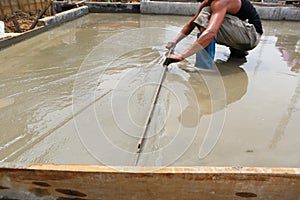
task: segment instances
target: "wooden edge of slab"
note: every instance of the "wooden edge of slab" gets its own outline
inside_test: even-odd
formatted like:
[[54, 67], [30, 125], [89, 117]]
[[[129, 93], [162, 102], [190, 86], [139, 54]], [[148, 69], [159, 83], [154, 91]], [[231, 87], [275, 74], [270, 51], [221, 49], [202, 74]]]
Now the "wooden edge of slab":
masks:
[[142, 173], [185, 173], [208, 174], [220, 174], [218, 173], [227, 174], [263, 174], [284, 175], [293, 175], [300, 176], [300, 168], [279, 168], [257, 167], [201, 167], [195, 166], [197, 167], [151, 167], [129, 166], [112, 166], [90, 165], [67, 165], [45, 164], [34, 164], [22, 169], [39, 170], [66, 171], [89, 172], [119, 172]]

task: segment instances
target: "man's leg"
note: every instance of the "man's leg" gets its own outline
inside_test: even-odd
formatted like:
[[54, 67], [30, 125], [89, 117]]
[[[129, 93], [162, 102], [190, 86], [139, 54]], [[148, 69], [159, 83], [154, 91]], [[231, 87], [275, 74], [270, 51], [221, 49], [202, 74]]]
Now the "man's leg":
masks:
[[[260, 37], [258, 33], [257, 34], [255, 28], [253, 25], [239, 19], [238, 17], [227, 14], [219, 30], [216, 39], [216, 43], [224, 45], [230, 47], [231, 52], [231, 56], [242, 57], [246, 56], [248, 54], [247, 50], [251, 50], [258, 44]], [[211, 12], [210, 7], [204, 7], [200, 13], [197, 19], [194, 21], [198, 28], [206, 29], [210, 18]]]
[[[201, 50], [196, 53], [196, 62], [195, 66], [198, 68], [212, 69], [211, 68], [213, 67], [215, 52], [215, 40], [212, 40], [209, 45], [205, 47], [205, 48]], [[197, 38], [200, 37], [201, 33], [201, 32], [197, 34]]]
[[257, 33], [253, 24], [249, 24], [248, 22], [240, 20], [238, 17], [227, 14], [220, 28], [216, 38], [217, 42], [224, 45], [229, 46], [232, 53], [232, 54], [237, 56], [238, 57], [246, 56], [248, 54], [246, 51], [250, 50], [256, 47], [260, 39], [260, 35]]
[[[197, 52], [196, 55], [196, 67], [201, 68], [212, 68], [215, 54], [215, 39], [211, 41], [210, 44], [203, 49]], [[200, 33], [197, 34], [197, 38], [199, 38], [202, 32], [205, 31], [206, 28], [210, 18], [211, 13], [210, 15], [209, 7], [204, 7], [206, 8], [203, 8], [198, 17], [196, 20], [199, 20], [196, 22], [195, 20], [195, 25], [196, 25], [200, 32]]]
[[230, 57], [233, 58], [242, 58], [246, 57], [249, 53], [247, 51], [241, 50], [236, 49], [232, 47], [229, 47], [230, 51]]

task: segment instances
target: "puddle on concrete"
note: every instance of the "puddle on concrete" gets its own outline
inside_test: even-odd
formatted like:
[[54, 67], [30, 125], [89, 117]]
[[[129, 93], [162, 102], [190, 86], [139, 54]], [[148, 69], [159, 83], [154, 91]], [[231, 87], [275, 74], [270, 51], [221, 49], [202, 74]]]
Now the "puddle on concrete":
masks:
[[[189, 18], [180, 16], [155, 16], [132, 14], [91, 14], [4, 50], [0, 52], [1, 67], [0, 72], [0, 161], [15, 164], [46, 163], [75, 164], [135, 165], [145, 165], [166, 166], [170, 165], [183, 166], [203, 165], [214, 166], [256, 166], [279, 167], [299, 167], [300, 159], [298, 155], [300, 138], [298, 134], [300, 84], [300, 49], [299, 22], [281, 22], [263, 21], [265, 32], [258, 47], [251, 51], [245, 60], [232, 60], [225, 62], [229, 53], [227, 48], [217, 45], [218, 72], [203, 70], [199, 73], [190, 70], [194, 61], [193, 57], [180, 64], [174, 64], [169, 67], [143, 143], [143, 152], [138, 156], [138, 145], [143, 134], [151, 108], [151, 104], [160, 79], [162, 68], [161, 64], [165, 53], [164, 44], [175, 35]], [[195, 32], [191, 37], [182, 42], [175, 50], [180, 52], [194, 40]]]

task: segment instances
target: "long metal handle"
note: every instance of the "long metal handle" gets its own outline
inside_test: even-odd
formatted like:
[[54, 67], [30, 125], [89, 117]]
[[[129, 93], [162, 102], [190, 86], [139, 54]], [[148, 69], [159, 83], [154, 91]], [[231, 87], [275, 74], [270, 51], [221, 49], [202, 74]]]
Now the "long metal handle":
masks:
[[[146, 124], [144, 128], [142, 136], [139, 141], [138, 144], [137, 159], [136, 157], [135, 165], [137, 165], [139, 160], [140, 154], [140, 153], [142, 150], [145, 139], [145, 136], [148, 130], [149, 125], [152, 117], [155, 106], [157, 102], [158, 97], [161, 90], [162, 84], [165, 78], [167, 69], [167, 65], [163, 64], [163, 72], [162, 70], [161, 76], [159, 80], [159, 84], [156, 91], [154, 95], [153, 101], [152, 101], [150, 109], [150, 113], [147, 119]], [[174, 52], [174, 48], [170, 48], [166, 54], [166, 57]]]
[[169, 60], [170, 62], [170, 58], [168, 58], [169, 55], [174, 53], [174, 47], [173, 47], [171, 48], [170, 48], [166, 54], [166, 58], [163, 64], [164, 67], [166, 67], [170, 64]]

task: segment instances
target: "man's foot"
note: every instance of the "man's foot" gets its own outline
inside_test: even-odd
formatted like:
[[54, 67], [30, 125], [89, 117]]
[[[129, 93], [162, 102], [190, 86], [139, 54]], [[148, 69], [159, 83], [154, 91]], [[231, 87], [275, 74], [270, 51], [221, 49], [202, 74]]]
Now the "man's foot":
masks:
[[230, 53], [231, 51], [230, 56], [230, 58], [245, 58], [249, 53], [246, 51], [235, 49], [231, 47], [230, 48]]

